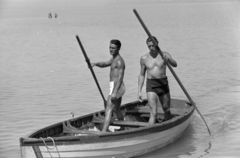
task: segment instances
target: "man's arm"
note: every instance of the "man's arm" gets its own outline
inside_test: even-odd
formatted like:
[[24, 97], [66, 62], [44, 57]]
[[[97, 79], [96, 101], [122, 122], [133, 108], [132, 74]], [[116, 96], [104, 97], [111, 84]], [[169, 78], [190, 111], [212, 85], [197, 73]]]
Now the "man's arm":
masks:
[[177, 62], [173, 59], [169, 53], [165, 52], [164, 53], [164, 58], [163, 56], [164, 61], [169, 63], [171, 66], [176, 67], [177, 67]]
[[141, 93], [145, 78], [146, 68], [146, 66], [144, 64], [144, 58], [146, 57], [142, 56], [140, 60], [140, 68], [141, 66], [140, 73], [138, 79], [138, 97], [137, 97], [139, 101], [142, 101], [142, 94]]
[[111, 97], [112, 100], [116, 99], [116, 96], [117, 92], [121, 85], [123, 81], [124, 76], [124, 72], [125, 68], [124, 70], [124, 65], [122, 61], [120, 60], [119, 59], [116, 63], [117, 72], [118, 74], [118, 78], [114, 86], [114, 87]]
[[92, 68], [93, 67], [96, 66], [102, 68], [106, 67], [111, 66], [112, 58], [108, 61], [104, 62], [91, 63]]

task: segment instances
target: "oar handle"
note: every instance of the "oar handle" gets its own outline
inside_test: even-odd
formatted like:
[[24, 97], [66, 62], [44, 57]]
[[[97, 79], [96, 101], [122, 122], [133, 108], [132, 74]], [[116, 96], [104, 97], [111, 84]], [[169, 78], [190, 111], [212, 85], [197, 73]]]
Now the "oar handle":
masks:
[[76, 37], [76, 38], [82, 51], [85, 58], [85, 62], [86, 61], [91, 72], [94, 79], [99, 90], [101, 95], [104, 102], [104, 108], [106, 108], [106, 101], [103, 94], [97, 79], [93, 70], [89, 59], [81, 42], [77, 34]]
[[[175, 78], [182, 89], [189, 100], [199, 114], [203, 120], [207, 127], [209, 133], [211, 136], [211, 133], [206, 122], [198, 109], [188, 93], [178, 77], [174, 71], [169, 63], [167, 63], [167, 66]], [[152, 36], [151, 34], [144, 23], [136, 10], [135, 8], [133, 11], [141, 24], [147, 34], [150, 38], [154, 45], [155, 46], [159, 48], [159, 51], [157, 48], [157, 50], [162, 57], [163, 57], [163, 54], [160, 48], [155, 40]]]

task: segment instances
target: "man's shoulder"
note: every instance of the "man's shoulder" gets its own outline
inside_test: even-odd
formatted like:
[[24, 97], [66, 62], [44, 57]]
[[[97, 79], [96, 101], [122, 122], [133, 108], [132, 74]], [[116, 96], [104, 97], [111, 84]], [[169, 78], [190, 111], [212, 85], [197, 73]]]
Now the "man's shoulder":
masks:
[[148, 58], [149, 54], [150, 53], [147, 53], [143, 55], [142, 54], [141, 59], [145, 59]]
[[140, 59], [140, 63], [144, 65], [146, 63], [149, 56], [149, 53], [145, 53], [147, 54], [142, 55]]
[[125, 65], [124, 59], [120, 56], [119, 56], [114, 62], [121, 65]]
[[118, 57], [117, 61], [124, 62], [124, 61], [123, 57], [119, 55], [119, 59]]

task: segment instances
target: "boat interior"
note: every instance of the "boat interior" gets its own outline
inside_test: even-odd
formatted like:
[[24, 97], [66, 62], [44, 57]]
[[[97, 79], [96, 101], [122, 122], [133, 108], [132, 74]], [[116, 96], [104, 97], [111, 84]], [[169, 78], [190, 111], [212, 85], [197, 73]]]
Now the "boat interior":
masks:
[[[52, 125], [32, 133], [27, 138], [37, 138], [58, 137], [68, 136], [91, 135], [98, 135], [102, 133], [101, 131], [104, 123], [104, 110], [82, 116], [74, 118]], [[121, 110], [124, 115], [124, 120], [118, 120], [114, 112], [112, 117], [108, 132], [116, 132], [124, 130], [129, 130], [131, 129], [144, 127], [149, 125], [148, 121], [150, 116], [150, 108], [147, 102], [147, 100], [143, 100], [143, 102], [136, 101], [121, 106]], [[171, 106], [170, 110], [173, 118], [177, 119], [177, 118], [190, 112], [193, 107], [189, 102], [181, 100], [175, 99], [171, 99]], [[156, 120], [156, 124], [161, 124], [165, 122], [164, 117], [164, 112], [159, 104]]]

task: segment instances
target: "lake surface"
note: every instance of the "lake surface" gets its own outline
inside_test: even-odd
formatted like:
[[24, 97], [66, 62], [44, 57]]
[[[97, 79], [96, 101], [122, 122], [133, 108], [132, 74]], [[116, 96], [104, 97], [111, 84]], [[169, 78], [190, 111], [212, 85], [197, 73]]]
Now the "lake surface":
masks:
[[[236, 158], [240, 157], [240, 101], [240, 0], [207, 1], [173, 0], [165, 1], [147, 0], [0, 0], [0, 143], [0, 158], [7, 158], [20, 157], [19, 139], [33, 131], [54, 123], [69, 119], [72, 111], [78, 116], [103, 109], [103, 102], [74, 35], [79, 35], [91, 62], [106, 61], [111, 58], [108, 48], [110, 39], [119, 39], [123, 43], [120, 53], [125, 60], [126, 68], [124, 80], [127, 90], [123, 98], [123, 103], [135, 101], [137, 97], [137, 80], [140, 70], [140, 57], [149, 51], [145, 43], [147, 36], [134, 14], [132, 10], [136, 9], [152, 34], [158, 38], [160, 49], [168, 51], [178, 64], [174, 70], [204, 117], [212, 133], [210, 138], [206, 127], [197, 112], [195, 112], [193, 121], [187, 129], [182, 137], [175, 142], [159, 150], [139, 157], [144, 158]], [[105, 96], [107, 98], [109, 86], [109, 69], [94, 68], [95, 72]], [[167, 73], [169, 80], [172, 98], [187, 99], [185, 95], [169, 70]], [[57, 18], [48, 18], [48, 13], [57, 14]], [[146, 97], [145, 88], [143, 88], [144, 97]]]

